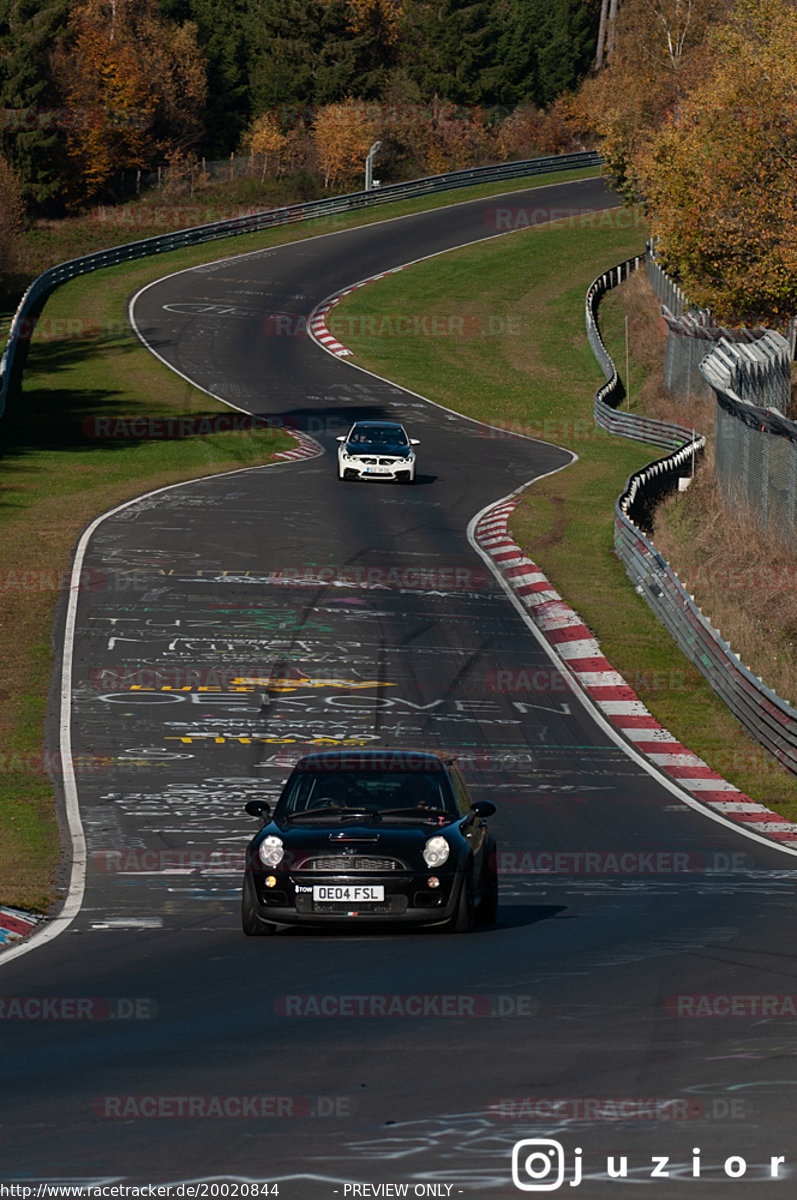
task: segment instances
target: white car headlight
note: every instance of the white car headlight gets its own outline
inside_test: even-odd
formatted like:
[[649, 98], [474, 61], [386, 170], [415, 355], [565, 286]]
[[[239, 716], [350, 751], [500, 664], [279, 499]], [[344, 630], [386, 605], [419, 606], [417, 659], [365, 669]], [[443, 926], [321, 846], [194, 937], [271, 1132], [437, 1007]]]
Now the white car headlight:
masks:
[[430, 868], [434, 868], [443, 865], [448, 859], [450, 850], [449, 845], [445, 838], [438, 835], [427, 840], [423, 852], [423, 858], [426, 864]]
[[260, 844], [258, 848], [258, 855], [262, 863], [268, 867], [276, 867], [283, 858], [284, 849], [282, 840], [278, 837], [269, 834]]

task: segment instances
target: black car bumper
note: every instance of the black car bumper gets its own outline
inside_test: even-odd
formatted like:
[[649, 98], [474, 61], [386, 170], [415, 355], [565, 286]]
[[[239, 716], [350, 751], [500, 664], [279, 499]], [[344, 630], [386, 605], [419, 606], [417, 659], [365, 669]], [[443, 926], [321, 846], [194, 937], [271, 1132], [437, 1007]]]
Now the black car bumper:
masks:
[[[435, 924], [449, 920], [456, 911], [462, 879], [458, 873], [440, 877], [440, 887], [430, 889], [427, 876], [411, 876], [400, 879], [379, 877], [337, 877], [333, 880], [274, 875], [275, 885], [270, 888], [265, 885], [266, 875], [253, 871], [251, 875], [257, 902], [258, 914], [263, 920], [276, 924], [314, 924], [347, 921], [388, 923]], [[315, 899], [313, 892], [314, 885], [331, 883], [337, 885], [375, 885], [384, 887], [384, 900], [365, 902]]]

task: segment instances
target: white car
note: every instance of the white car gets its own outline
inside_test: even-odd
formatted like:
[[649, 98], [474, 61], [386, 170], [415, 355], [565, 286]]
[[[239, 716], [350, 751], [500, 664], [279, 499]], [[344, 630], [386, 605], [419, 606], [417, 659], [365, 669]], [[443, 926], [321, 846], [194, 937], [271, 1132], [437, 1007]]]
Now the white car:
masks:
[[415, 482], [416, 456], [413, 447], [419, 444], [418, 440], [409, 438], [403, 426], [397, 422], [367, 420], [356, 422], [346, 435], [338, 436], [338, 479], [388, 479], [401, 482]]

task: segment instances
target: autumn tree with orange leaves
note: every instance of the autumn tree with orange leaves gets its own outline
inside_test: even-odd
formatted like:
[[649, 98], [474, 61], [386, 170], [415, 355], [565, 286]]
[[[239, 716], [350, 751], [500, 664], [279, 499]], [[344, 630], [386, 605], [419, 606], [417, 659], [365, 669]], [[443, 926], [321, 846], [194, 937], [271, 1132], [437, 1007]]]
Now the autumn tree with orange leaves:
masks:
[[652, 231], [660, 238], [660, 250], [667, 267], [676, 273], [690, 298], [728, 322], [762, 318], [776, 324], [797, 311], [797, 5], [793, 0], [738, 0], [728, 21], [712, 31], [710, 66], [703, 77], [634, 157], [631, 172], [637, 190], [643, 195]]
[[72, 202], [81, 203], [103, 192], [121, 171], [131, 168], [147, 168], [173, 150], [184, 151], [201, 133], [200, 117], [206, 94], [205, 72], [193, 24], [178, 25], [162, 20], [156, 0], [81, 0], [72, 10], [69, 41], [55, 54], [54, 69], [71, 115], [67, 146], [74, 173], [71, 183]]
[[628, 199], [634, 199], [636, 186], [629, 170], [635, 154], [701, 77], [706, 64], [708, 30], [726, 14], [730, 0], [622, 0], [612, 29], [610, 57], [601, 70], [585, 81], [570, 106], [571, 121], [587, 133], [598, 134], [610, 176], [617, 190]]
[[255, 158], [262, 157], [262, 166], [261, 181], [270, 169], [280, 175], [282, 169], [280, 155], [288, 140], [282, 129], [278, 115], [273, 112], [267, 112], [257, 119], [251, 126], [244, 138], [243, 144], [248, 153]]
[[378, 126], [374, 123], [372, 106], [360, 101], [349, 99], [341, 103], [325, 105], [316, 112], [312, 133], [319, 166], [323, 174], [324, 187], [362, 184], [365, 159], [373, 142], [378, 139]]

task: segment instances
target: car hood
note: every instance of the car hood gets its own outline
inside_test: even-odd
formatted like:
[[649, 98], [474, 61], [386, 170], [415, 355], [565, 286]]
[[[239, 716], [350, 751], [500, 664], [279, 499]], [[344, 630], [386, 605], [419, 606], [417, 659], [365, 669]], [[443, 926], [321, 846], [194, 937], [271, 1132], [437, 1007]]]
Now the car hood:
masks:
[[459, 818], [444, 825], [433, 822], [412, 824], [400, 822], [379, 824], [334, 822], [314, 825], [271, 822], [256, 834], [255, 842], [268, 835], [279, 837], [293, 857], [315, 852], [324, 855], [384, 856], [391, 854], [407, 857], [420, 856], [427, 839], [440, 834], [448, 839], [457, 835]]
[[401, 457], [405, 458], [409, 457], [412, 451], [411, 447], [405, 445], [388, 443], [375, 446], [366, 446], [356, 443], [346, 443], [345, 448], [347, 453], [352, 456], [365, 456], [369, 457], [380, 456]]

